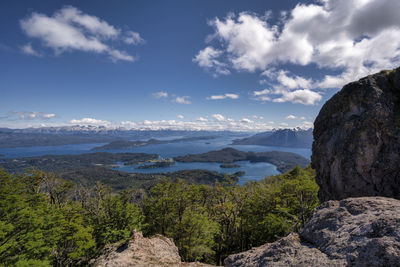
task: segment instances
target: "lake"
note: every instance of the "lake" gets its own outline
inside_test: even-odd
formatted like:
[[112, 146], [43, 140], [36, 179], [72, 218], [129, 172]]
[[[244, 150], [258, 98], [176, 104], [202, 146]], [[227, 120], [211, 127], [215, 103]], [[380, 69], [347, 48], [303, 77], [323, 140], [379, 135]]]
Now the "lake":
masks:
[[[152, 145], [141, 147], [127, 149], [111, 150], [105, 151], [113, 153], [122, 152], [140, 153], [138, 152], [159, 154], [161, 158], [169, 158], [177, 156], [183, 156], [189, 154], [195, 154], [207, 152], [213, 150], [218, 150], [228, 147], [232, 147], [239, 150], [246, 151], [262, 152], [275, 150], [296, 153], [310, 159], [311, 155], [311, 149], [303, 148], [273, 147], [266, 146], [244, 145], [230, 145], [234, 137], [223, 137], [214, 139], [175, 143]], [[243, 184], [247, 181], [252, 180], [260, 180], [267, 176], [279, 174], [279, 172], [274, 165], [267, 163], [251, 163], [247, 161], [237, 162], [241, 167], [228, 169], [220, 168], [220, 163], [202, 163], [198, 162], [188, 163], [177, 163], [171, 167], [152, 169], [134, 169], [138, 166], [121, 166], [118, 170], [129, 172], [146, 173], [151, 173], [172, 172], [181, 170], [196, 169], [205, 169], [213, 171], [217, 171], [223, 173], [233, 173], [239, 171], [243, 171], [247, 173], [240, 178], [239, 184]], [[89, 150], [94, 147], [104, 145], [104, 143], [98, 144], [85, 144], [54, 146], [28, 147], [10, 148], [0, 148], [0, 154], [4, 155], [4, 158], [12, 158], [32, 156], [52, 155], [73, 154], [94, 153]]]

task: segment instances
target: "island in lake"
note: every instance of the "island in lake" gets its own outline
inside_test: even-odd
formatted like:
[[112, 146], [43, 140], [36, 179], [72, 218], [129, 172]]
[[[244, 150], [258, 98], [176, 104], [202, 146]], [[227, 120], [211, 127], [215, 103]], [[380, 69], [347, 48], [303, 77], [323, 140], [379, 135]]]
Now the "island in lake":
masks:
[[178, 162], [206, 162], [229, 163], [233, 163], [237, 161], [249, 161], [253, 163], [258, 162], [265, 162], [270, 163], [276, 166], [279, 171], [283, 173], [291, 169], [296, 166], [304, 167], [309, 164], [309, 160], [302, 156], [295, 153], [289, 152], [276, 151], [260, 152], [246, 152], [237, 150], [233, 148], [226, 148], [216, 151], [210, 151], [205, 153], [199, 154], [190, 154], [183, 156], [174, 157], [174, 160]]
[[114, 191], [118, 191], [128, 189], [149, 189], [164, 179], [172, 181], [183, 180], [188, 183], [203, 184], [214, 184], [217, 182], [232, 181], [237, 182], [243, 173], [225, 174], [214, 171], [194, 169], [195, 170], [183, 170], [174, 172], [162, 173], [130, 173], [113, 169], [121, 164], [128, 165], [133, 164], [150, 163], [157, 164], [159, 160], [159, 155], [155, 154], [139, 153], [117, 153], [97, 152], [77, 155], [49, 155], [32, 157], [12, 158], [3, 159], [0, 163], [0, 168], [4, 168], [8, 173], [21, 173], [33, 168], [33, 169], [45, 171], [54, 173], [62, 178], [73, 182], [79, 185], [89, 186], [93, 186], [100, 182], [105, 185], [110, 186]]
[[91, 149], [92, 151], [101, 150], [108, 150], [127, 149], [151, 145], [164, 144], [173, 143], [184, 142], [188, 142], [202, 140], [208, 140], [218, 138], [215, 136], [201, 136], [197, 137], [191, 137], [174, 139], [170, 140], [166, 140], [150, 139], [146, 141], [138, 141], [120, 140], [114, 141], [102, 146], [95, 147]]
[[284, 172], [298, 165], [302, 167], [308, 165], [309, 161], [305, 158], [299, 155], [293, 153], [276, 151], [257, 153], [253, 152], [245, 152], [230, 148], [226, 148], [218, 151], [212, 151], [201, 154], [190, 154], [185, 156], [177, 157], [172, 160], [161, 160], [158, 154], [139, 153], [115, 153], [101, 152], [73, 155], [49, 155], [32, 157], [12, 158], [3, 158], [0, 162], [0, 167], [11, 173], [23, 172], [32, 168], [54, 173], [65, 179], [82, 185], [91, 186], [99, 182], [109, 186], [116, 191], [132, 188], [142, 188], [146, 189], [150, 188], [163, 179], [175, 180], [182, 179], [190, 183], [212, 184], [218, 181], [226, 181], [226, 179], [233, 181], [238, 181], [243, 172], [238, 172], [231, 174], [227, 174], [206, 170], [188, 170], [165, 173], [130, 173], [113, 169], [122, 165], [129, 165], [150, 164], [140, 168], [157, 168], [171, 166], [175, 161], [180, 162], [217, 162], [223, 164], [233, 164], [237, 161], [264, 162], [270, 163], [276, 166], [279, 171]]
[[136, 169], [153, 169], [160, 168], [169, 167], [175, 164], [175, 162], [174, 161], [166, 160], [162, 160], [164, 161], [159, 161], [151, 163], [152, 164], [147, 164], [136, 167]]
[[240, 165], [233, 163], [223, 163], [225, 164], [221, 164], [220, 167], [221, 168], [239, 168], [240, 166]]

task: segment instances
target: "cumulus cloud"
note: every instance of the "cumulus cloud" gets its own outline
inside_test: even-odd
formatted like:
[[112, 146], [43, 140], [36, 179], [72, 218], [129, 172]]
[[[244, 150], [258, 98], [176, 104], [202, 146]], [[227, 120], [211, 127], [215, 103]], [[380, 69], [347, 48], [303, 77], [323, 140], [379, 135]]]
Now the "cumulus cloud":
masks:
[[203, 117], [199, 117], [198, 119], [197, 117], [197, 121], [203, 122], [207, 122], [209, 120]]
[[225, 121], [226, 119], [223, 115], [219, 114], [213, 114], [212, 117], [213, 118], [218, 121]]
[[184, 116], [182, 115], [177, 115], [177, 118], [180, 119], [184, 119]]
[[240, 121], [240, 122], [245, 123], [252, 123], [255, 122], [247, 118], [242, 118]]
[[89, 125], [102, 126], [106, 126], [111, 125], [111, 122], [105, 120], [101, 120], [92, 118], [84, 118], [80, 119], [73, 119], [68, 122], [68, 123], [72, 124], [83, 125]]
[[231, 93], [225, 93], [227, 94], [219, 95], [213, 95], [209, 97], [206, 98], [209, 100], [216, 100], [229, 99], [227, 98], [232, 99], [238, 99], [240, 95]]
[[295, 75], [291, 75], [288, 71], [271, 69], [267, 71], [265, 71], [260, 75], [268, 77], [271, 89], [266, 89], [259, 91], [253, 91], [253, 100], [264, 101], [270, 101], [279, 103], [282, 102], [288, 102], [297, 103], [305, 105], [314, 105], [322, 99], [321, 91], [315, 90], [315, 85], [311, 79], [307, 79], [303, 77]]
[[221, 56], [222, 52], [223, 51], [215, 49], [212, 47], [206, 47], [206, 48], [202, 50], [193, 58], [193, 62], [197, 63], [200, 66], [205, 68], [209, 70], [213, 68], [215, 72], [212, 74], [215, 76], [222, 75], [226, 75], [230, 74], [230, 72], [227, 67], [227, 64], [220, 62], [220, 61], [216, 59], [220, 56]]
[[291, 120], [296, 119], [298, 118], [294, 115], [289, 115], [285, 118]]
[[288, 91], [284, 91], [281, 96], [272, 100], [274, 102], [280, 103], [283, 102], [289, 102], [301, 104], [306, 105], [314, 105], [314, 104], [322, 99], [322, 97], [319, 93], [306, 89], [300, 89], [302, 90]]
[[24, 120], [36, 120], [34, 119], [45, 120], [50, 119], [56, 117], [56, 114], [52, 113], [39, 112], [33, 111], [13, 111], [12, 114], [18, 116], [19, 119]]
[[27, 44], [21, 47], [21, 51], [25, 54], [34, 56], [41, 57], [42, 55], [34, 49], [31, 45], [32, 44]]
[[270, 93], [272, 91], [268, 89], [264, 89], [264, 90], [257, 91], [253, 91], [253, 95], [257, 97], [258, 96], [266, 95]]
[[[61, 54], [67, 51], [71, 51], [75, 50], [102, 54], [106, 54], [114, 61], [120, 60], [133, 62], [135, 58], [126, 52], [110, 46], [110, 42], [121, 38], [121, 31], [98, 17], [86, 14], [74, 7], [70, 6], [66, 6], [55, 12], [51, 17], [44, 14], [34, 12], [28, 17], [20, 21], [20, 25], [25, 34], [30, 37], [39, 39], [44, 46], [52, 49], [57, 54]], [[134, 32], [129, 31], [124, 40], [129, 37], [128, 42], [139, 42], [140, 35], [135, 36]]]
[[291, 10], [286, 13], [279, 22], [271, 25], [269, 16], [257, 15], [253, 13], [243, 12], [236, 14], [230, 14], [224, 18], [215, 18], [209, 23], [214, 29], [211, 40], [203, 51], [213, 52], [211, 58], [216, 64], [195, 60], [200, 66], [210, 69], [222, 65], [228, 70], [228, 66], [236, 70], [252, 72], [257, 71], [263, 72], [281, 64], [288, 64], [304, 66], [313, 64], [326, 74], [322, 79], [313, 81], [312, 79], [295, 75], [283, 70], [275, 71], [275, 75], [266, 77], [259, 81], [263, 84], [272, 83], [271, 91], [275, 96], [264, 94], [258, 99], [264, 101], [289, 102], [313, 105], [321, 99], [321, 93], [317, 88], [338, 88], [349, 82], [382, 69], [389, 69], [400, 65], [400, 17], [397, 12], [400, 8], [400, 0], [321, 0], [311, 4], [298, 4]]
[[158, 99], [162, 98], [166, 98], [168, 97], [168, 93], [163, 91], [158, 92], [152, 94], [153, 97]]
[[176, 98], [171, 101], [179, 104], [191, 104], [193, 103], [189, 100], [190, 96], [177, 96]]

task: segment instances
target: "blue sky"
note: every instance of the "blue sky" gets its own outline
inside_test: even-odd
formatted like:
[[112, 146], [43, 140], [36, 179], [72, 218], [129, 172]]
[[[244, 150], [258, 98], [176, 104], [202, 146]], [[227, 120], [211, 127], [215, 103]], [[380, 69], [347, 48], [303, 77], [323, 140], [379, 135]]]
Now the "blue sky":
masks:
[[112, 127], [159, 129], [191, 129], [260, 131], [284, 127], [310, 127], [323, 103], [348, 82], [383, 69], [390, 69], [400, 65], [400, 17], [397, 13], [400, 8], [399, 0], [244, 1], [191, 1], [43, 1], [3, 1], [0, 5], [0, 91], [0, 127], [18, 128], [81, 124], [101, 125]]

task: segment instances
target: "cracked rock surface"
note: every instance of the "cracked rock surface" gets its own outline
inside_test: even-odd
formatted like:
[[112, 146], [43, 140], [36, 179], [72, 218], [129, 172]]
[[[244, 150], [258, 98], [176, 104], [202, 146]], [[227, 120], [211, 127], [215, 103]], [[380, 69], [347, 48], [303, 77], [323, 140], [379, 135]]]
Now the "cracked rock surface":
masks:
[[358, 198], [350, 198], [339, 201], [327, 201], [314, 210], [310, 220], [299, 234], [294, 233], [273, 243], [266, 244], [248, 251], [229, 256], [225, 261], [225, 266], [400, 266], [400, 201], [395, 199], [380, 197], [362, 197]]

